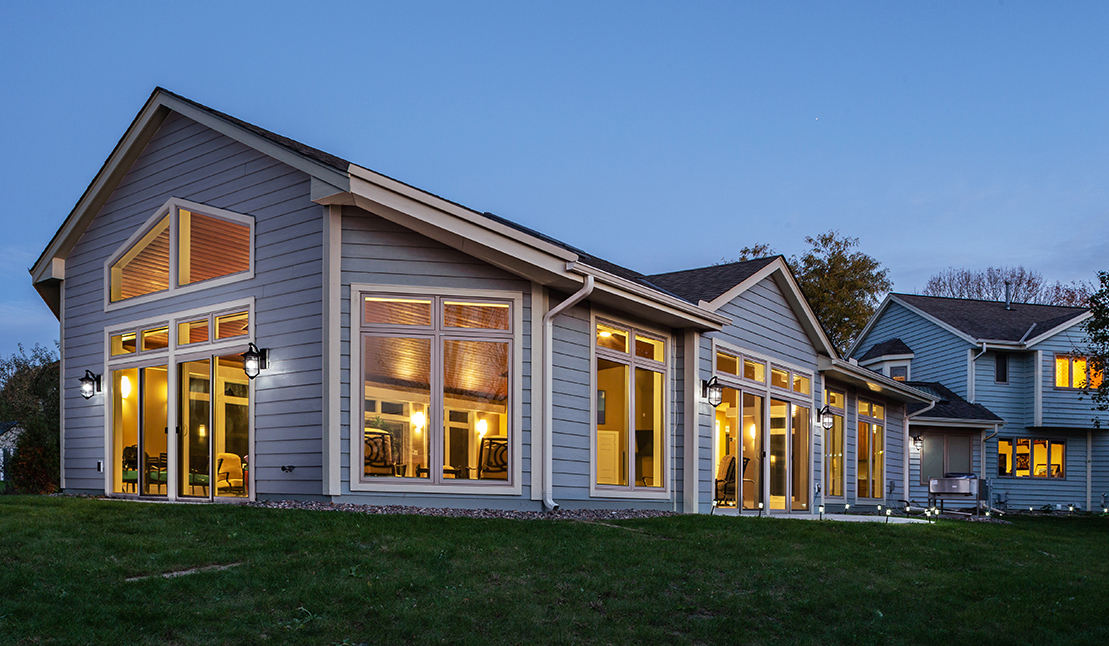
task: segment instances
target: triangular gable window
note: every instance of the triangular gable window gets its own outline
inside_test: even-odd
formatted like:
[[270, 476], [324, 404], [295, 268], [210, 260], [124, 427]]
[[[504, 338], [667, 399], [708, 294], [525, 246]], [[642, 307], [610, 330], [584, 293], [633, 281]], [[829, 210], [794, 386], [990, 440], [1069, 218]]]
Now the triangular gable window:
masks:
[[193, 290], [253, 277], [253, 218], [243, 215], [176, 199], [168, 201], [107, 263], [107, 275], [109, 286], [108, 303], [112, 304], [142, 297], [164, 297], [183, 289]]

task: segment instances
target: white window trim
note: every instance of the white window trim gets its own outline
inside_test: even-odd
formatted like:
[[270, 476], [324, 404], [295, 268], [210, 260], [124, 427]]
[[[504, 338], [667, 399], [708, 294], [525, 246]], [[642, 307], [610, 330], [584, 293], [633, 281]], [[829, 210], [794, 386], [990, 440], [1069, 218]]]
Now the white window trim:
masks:
[[[139, 498], [138, 494], [121, 494], [112, 491], [115, 465], [110, 453], [113, 442], [112, 370], [165, 365], [167, 369], [167, 420], [176, 419], [177, 410], [176, 365], [181, 362], [218, 354], [231, 354], [246, 350], [249, 343], [255, 343], [255, 303], [252, 297], [165, 314], [107, 327], [103, 330], [102, 373], [102, 391], [106, 402], [103, 407], [105, 460], [104, 479], [105, 495], [112, 497]], [[214, 342], [191, 344], [177, 348], [177, 323], [196, 319], [203, 315], [215, 313], [221, 314], [244, 310], [248, 312], [249, 321], [248, 334]], [[166, 349], [110, 357], [110, 340], [113, 335], [151, 327], [168, 322], [169, 329], [169, 343]], [[248, 380], [249, 396], [249, 420], [248, 439], [251, 455], [255, 452], [256, 441], [255, 428], [255, 380]], [[172, 502], [178, 499], [177, 478], [167, 481], [165, 499]], [[256, 468], [249, 470], [248, 500], [256, 500]], [[167, 460], [177, 464], [177, 441], [167, 443]], [[213, 498], [212, 502], [223, 503], [242, 502], [243, 498]]]
[[[591, 309], [590, 316], [590, 407], [589, 472], [588, 477], [590, 498], [648, 500], [670, 500], [672, 491], [671, 483], [674, 471], [673, 460], [673, 430], [670, 417], [672, 393], [671, 376], [671, 367], [673, 352], [673, 336], [660, 329], [607, 314], [599, 315]], [[661, 443], [663, 471], [661, 476], [663, 486], [655, 488], [629, 486], [598, 485], [596, 481], [597, 463], [597, 359], [596, 330], [598, 321], [617, 327], [626, 328], [630, 331], [628, 356], [629, 380], [634, 379], [635, 366], [647, 367], [663, 375], [663, 396], [662, 407], [663, 435]], [[639, 358], [638, 362], [634, 354], [634, 336], [637, 331], [643, 336], [664, 342], [664, 361], [658, 362]], [[629, 398], [629, 419], [634, 413], [634, 406]], [[607, 354], [603, 348], [601, 356], [611, 356], [618, 353]], [[629, 461], [628, 470], [632, 470], [633, 466]]]
[[[348, 397], [347, 452], [348, 484], [351, 492], [443, 494], [464, 495], [469, 497], [486, 495], [501, 496], [522, 495], [522, 455], [523, 417], [522, 412], [523, 354], [523, 293], [518, 291], [429, 287], [356, 283], [351, 283], [349, 294], [349, 373], [350, 393]], [[417, 479], [387, 478], [371, 482], [362, 481], [360, 465], [364, 443], [354, 441], [355, 420], [364, 420], [364, 397], [355, 397], [357, 385], [364, 383], [362, 372], [362, 322], [361, 295], [370, 293], [386, 296], [436, 296], [444, 298], [472, 298], [509, 301], [513, 304], [512, 332], [510, 336], [512, 345], [511, 396], [509, 412], [511, 427], [510, 481], [504, 485], [474, 481], [462, 485], [426, 482], [400, 482]], [[430, 332], [432, 328], [412, 326], [412, 330], [423, 335]], [[387, 332], [403, 334], [402, 325]], [[441, 376], [441, 369], [433, 372], [433, 381]], [[436, 387], [432, 384], [432, 398]]]
[[[888, 470], [887, 460], [889, 434], [888, 419], [889, 407], [886, 402], [860, 396], [856, 394], [855, 398], [856, 422], [854, 430], [855, 438], [855, 461], [854, 468], [855, 500], [867, 503], [882, 502], [886, 501], [886, 474]], [[858, 496], [859, 464], [859, 451], [860, 443], [858, 435], [858, 425], [863, 422], [873, 425], [878, 422], [882, 428], [883, 453], [881, 487], [882, 497]], [[880, 405], [883, 409], [883, 418], [860, 414], [860, 403], [864, 401], [872, 405]], [[845, 430], [845, 443], [846, 441], [846, 428]], [[873, 473], [870, 480], [874, 479]], [[845, 485], [845, 495], [847, 490]]]
[[[1053, 367], [1052, 384], [1054, 390], [1076, 392], [1080, 393], [1091, 388], [1089, 384], [1092, 374], [1089, 355], [1077, 353], [1071, 353], [1059, 352], [1054, 354], [1052, 363]], [[1084, 359], [1086, 362], [1086, 377], [1087, 385], [1083, 387], [1074, 386], [1074, 359]], [[1066, 357], [1068, 365], [1068, 386], [1061, 386], [1057, 385], [1058, 371], [1058, 360]]]
[[[175, 197], [171, 197], [105, 261], [103, 269], [103, 311], [108, 312], [193, 292], [251, 279], [255, 273], [255, 219], [251, 216], [241, 214]], [[177, 287], [178, 247], [177, 234], [178, 212], [182, 209], [230, 221], [249, 226], [249, 270]], [[160, 221], [169, 215], [169, 267], [168, 286], [166, 290], [111, 302], [111, 269], [114, 263], [127, 252]]]
[[[844, 461], [842, 467], [841, 483], [843, 494], [835, 495], [828, 493], [825, 480], [829, 470], [826, 457], [823, 451], [828, 449], [827, 443], [823, 446], [820, 458], [821, 470], [822, 496], [835, 502], [847, 500], [848, 486], [848, 475], [849, 465], [846, 460], [848, 428], [848, 394], [845, 388], [829, 387], [823, 384], [823, 391], [830, 393], [834, 392], [842, 396], [844, 404], [842, 408], [831, 406], [829, 397], [829, 409], [835, 416], [837, 412], [842, 412], [843, 424]], [[828, 432], [821, 427], [822, 436]], [[857, 403], [856, 405], [856, 418], [857, 416]], [[857, 440], [856, 442], [856, 455], [857, 453]]]

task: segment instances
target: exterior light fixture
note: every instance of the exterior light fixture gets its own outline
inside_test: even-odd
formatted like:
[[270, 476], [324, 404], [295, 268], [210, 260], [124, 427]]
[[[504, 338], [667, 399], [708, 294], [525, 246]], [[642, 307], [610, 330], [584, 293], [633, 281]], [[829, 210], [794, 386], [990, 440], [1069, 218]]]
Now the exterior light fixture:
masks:
[[95, 394], [101, 392], [101, 376], [93, 374], [91, 371], [86, 369], [84, 376], [79, 378], [80, 386], [80, 393], [86, 400], [91, 398]]
[[819, 517], [821, 521], [825, 510], [825, 506], [823, 505], [819, 505], [818, 509], [819, 513]]
[[253, 343], [249, 343], [248, 350], [241, 355], [244, 361], [244, 371], [248, 378], [253, 379], [259, 375], [261, 370], [267, 367], [268, 349], [260, 349]]
[[719, 406], [722, 402], [723, 387], [718, 384], [717, 376], [713, 376], [709, 381], [702, 381], [702, 397], [706, 398], [711, 405], [715, 408]]
[[758, 512], [760, 519], [761, 517], [763, 512], [764, 506], [763, 502], [759, 502], [758, 505]]
[[886, 524], [888, 524], [892, 511], [890, 508], [887, 508], [885, 513], [886, 519]]
[[824, 430], [830, 430], [834, 424], [834, 416], [831, 411], [829, 406], [825, 405], [820, 411], [820, 424]]
[[912, 436], [912, 443], [914, 448], [918, 451], [922, 450], [923, 442], [922, 435], [919, 434]]

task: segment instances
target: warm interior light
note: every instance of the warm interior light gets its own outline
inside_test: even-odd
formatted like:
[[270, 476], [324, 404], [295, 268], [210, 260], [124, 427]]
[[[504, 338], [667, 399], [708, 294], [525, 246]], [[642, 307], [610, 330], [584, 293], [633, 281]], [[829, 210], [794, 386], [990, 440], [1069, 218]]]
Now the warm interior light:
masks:
[[600, 331], [598, 335], [602, 338], [610, 338], [612, 335], [612, 333], [608, 331]]
[[479, 436], [483, 437], [486, 435], [488, 428], [488, 422], [484, 419], [478, 419], [476, 426]]
[[413, 426], [416, 433], [420, 433], [425, 424], [426, 419], [424, 413], [421, 411], [414, 411], [410, 417], [410, 421]]
[[198, 427], [198, 437], [202, 438], [206, 436], [206, 428], [204, 424], [200, 424]]
[[131, 382], [127, 376], [122, 376], [121, 381], [120, 388], [123, 399], [129, 398], [131, 391]]
[[755, 439], [756, 434], [756, 430], [755, 425], [753, 422], [749, 427], [749, 436], [752, 440]]

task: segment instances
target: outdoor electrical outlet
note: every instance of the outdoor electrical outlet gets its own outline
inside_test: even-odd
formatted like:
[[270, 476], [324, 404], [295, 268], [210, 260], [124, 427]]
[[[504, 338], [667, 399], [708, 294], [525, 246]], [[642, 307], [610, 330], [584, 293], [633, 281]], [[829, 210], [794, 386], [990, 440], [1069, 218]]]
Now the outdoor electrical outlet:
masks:
[[99, 473], [103, 473], [103, 461], [98, 460], [96, 463], [97, 467], [97, 472]]

